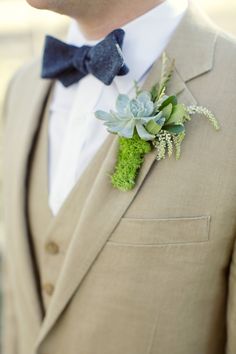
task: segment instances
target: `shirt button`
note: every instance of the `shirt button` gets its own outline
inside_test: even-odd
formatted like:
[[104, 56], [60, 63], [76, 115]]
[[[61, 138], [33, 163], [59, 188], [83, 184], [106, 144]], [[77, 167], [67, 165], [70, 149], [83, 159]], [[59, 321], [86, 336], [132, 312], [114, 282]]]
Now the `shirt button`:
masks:
[[43, 286], [43, 289], [47, 295], [51, 296], [52, 295], [54, 291], [54, 287], [53, 284], [49, 283], [45, 283]]
[[46, 245], [46, 247], [45, 247], [47, 252], [50, 254], [54, 255], [59, 253], [59, 247], [56, 243], [52, 242], [48, 242]]

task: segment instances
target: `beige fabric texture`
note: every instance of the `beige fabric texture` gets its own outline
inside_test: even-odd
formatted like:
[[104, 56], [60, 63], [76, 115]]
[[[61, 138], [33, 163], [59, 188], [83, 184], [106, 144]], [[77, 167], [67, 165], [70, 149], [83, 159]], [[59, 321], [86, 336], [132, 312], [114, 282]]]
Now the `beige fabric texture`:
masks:
[[[168, 92], [177, 93], [180, 101], [186, 104], [196, 103], [206, 106], [214, 112], [221, 124], [221, 130], [217, 133], [204, 118], [197, 116], [187, 124], [187, 135], [183, 144], [181, 160], [177, 161], [173, 158], [157, 162], [154, 151], [146, 156], [135, 187], [132, 191], [124, 193], [112, 188], [107, 174], [114, 169], [118, 145], [116, 136], [109, 136], [85, 172], [52, 224], [53, 231], [42, 234], [42, 238], [58, 242], [65, 251], [61, 256], [57, 276], [52, 272], [57, 258], [46, 259], [44, 275], [56, 277], [55, 291], [46, 309], [46, 316], [42, 315], [37, 282], [27, 215], [27, 198], [29, 186], [29, 172], [46, 101], [52, 82], [39, 79], [39, 63], [33, 63], [21, 69], [12, 82], [6, 106], [5, 150], [5, 218], [7, 229], [8, 268], [10, 272], [6, 292], [5, 313], [4, 354], [180, 354], [236, 354], [236, 348], [236, 182], [235, 141], [236, 41], [218, 30], [191, 4], [189, 9], [167, 48], [167, 56], [176, 60], [176, 68]], [[159, 59], [153, 67], [144, 87], [149, 88], [159, 77], [161, 64]], [[62, 246], [68, 229], [68, 239]], [[71, 216], [73, 227], [69, 226]]]

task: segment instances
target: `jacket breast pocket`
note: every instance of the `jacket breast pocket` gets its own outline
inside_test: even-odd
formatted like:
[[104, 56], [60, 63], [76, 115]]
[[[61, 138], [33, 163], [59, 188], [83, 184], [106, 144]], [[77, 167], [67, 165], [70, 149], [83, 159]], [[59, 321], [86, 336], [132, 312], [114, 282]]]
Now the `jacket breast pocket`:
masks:
[[196, 243], [209, 241], [209, 236], [210, 216], [198, 216], [194, 217], [156, 219], [122, 218], [120, 222], [110, 237], [108, 243], [110, 244], [131, 245], [152, 245]]

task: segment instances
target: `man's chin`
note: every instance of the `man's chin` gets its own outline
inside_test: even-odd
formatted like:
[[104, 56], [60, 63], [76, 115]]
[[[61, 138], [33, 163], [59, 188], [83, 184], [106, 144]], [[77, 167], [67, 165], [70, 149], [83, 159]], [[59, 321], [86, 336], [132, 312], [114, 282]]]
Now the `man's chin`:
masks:
[[46, 0], [25, 0], [29, 3], [28, 4], [35, 8], [40, 9], [48, 9], [48, 1]]
[[29, 3], [28, 4], [37, 9], [45, 10], [49, 10], [60, 14], [67, 14], [63, 6], [58, 6], [64, 3], [62, 2], [64, 1], [52, 0], [25, 0]]

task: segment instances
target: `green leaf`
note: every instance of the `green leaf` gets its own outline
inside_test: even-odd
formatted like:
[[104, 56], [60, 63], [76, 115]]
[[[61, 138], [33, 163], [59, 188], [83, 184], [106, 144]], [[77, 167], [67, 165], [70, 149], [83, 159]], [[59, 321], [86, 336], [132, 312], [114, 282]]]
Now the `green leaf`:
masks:
[[155, 122], [154, 120], [149, 121], [145, 127], [146, 129], [150, 134], [157, 135], [161, 129], [165, 121], [165, 118], [162, 118], [157, 121], [159, 122]]
[[160, 80], [158, 96], [160, 95], [163, 90], [164, 89], [166, 88], [172, 76], [174, 69], [174, 60], [169, 63], [169, 60], [165, 52], [164, 52], [162, 56], [162, 65], [161, 76]]
[[170, 117], [166, 123], [166, 125], [173, 124], [181, 124], [183, 123], [186, 112], [184, 106], [182, 104], [178, 104], [173, 107], [172, 113]]
[[134, 83], [134, 87], [136, 94], [137, 97], [142, 91], [138, 84], [138, 83], [135, 79]]
[[173, 109], [173, 106], [170, 102], [166, 107], [163, 108], [161, 112], [162, 112], [162, 114], [165, 118], [166, 122], [170, 117]]
[[176, 134], [177, 134], [181, 133], [185, 131], [185, 129], [184, 125], [179, 124], [177, 125], [174, 124], [166, 126], [165, 125], [164, 129], [171, 133]]
[[136, 125], [136, 129], [138, 134], [141, 139], [147, 141], [154, 140], [155, 136], [155, 135], [149, 133], [146, 129], [141, 123], [137, 123]]
[[176, 96], [170, 96], [161, 104], [163, 105], [161, 105], [159, 110], [161, 110], [165, 107], [169, 105], [170, 103], [174, 106], [177, 105], [178, 102]]
[[155, 84], [151, 89], [150, 94], [151, 92], [152, 100], [154, 103], [158, 97], [159, 88], [159, 84]]

